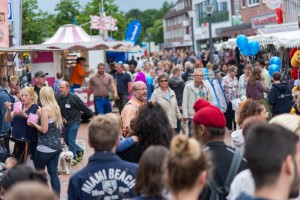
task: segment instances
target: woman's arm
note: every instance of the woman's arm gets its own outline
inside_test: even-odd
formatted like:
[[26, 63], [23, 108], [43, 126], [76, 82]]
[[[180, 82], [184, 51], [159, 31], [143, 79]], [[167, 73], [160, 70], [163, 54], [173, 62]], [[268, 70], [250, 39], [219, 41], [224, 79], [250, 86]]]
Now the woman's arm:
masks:
[[47, 108], [43, 107], [41, 113], [41, 126], [37, 125], [39, 124], [33, 123], [33, 124], [35, 128], [37, 128], [38, 131], [45, 134], [48, 130], [48, 121], [50, 112]]

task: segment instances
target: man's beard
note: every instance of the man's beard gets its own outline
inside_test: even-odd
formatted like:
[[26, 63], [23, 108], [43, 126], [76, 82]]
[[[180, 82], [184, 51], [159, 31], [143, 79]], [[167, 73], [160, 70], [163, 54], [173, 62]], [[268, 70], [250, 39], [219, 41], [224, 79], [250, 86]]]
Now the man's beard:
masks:
[[291, 188], [289, 194], [289, 198], [295, 198], [299, 196], [299, 192], [300, 182], [299, 172], [297, 166], [295, 158], [293, 158], [294, 165], [295, 169], [295, 173], [293, 181], [291, 184]]

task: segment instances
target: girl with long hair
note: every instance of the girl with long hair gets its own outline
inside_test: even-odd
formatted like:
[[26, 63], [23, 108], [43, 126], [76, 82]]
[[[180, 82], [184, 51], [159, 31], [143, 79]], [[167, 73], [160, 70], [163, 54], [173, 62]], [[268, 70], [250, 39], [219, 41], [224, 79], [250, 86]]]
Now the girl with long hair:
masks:
[[[247, 98], [251, 98], [258, 101], [264, 105], [268, 113], [272, 113], [270, 111], [270, 107], [267, 99], [264, 98], [264, 93], [270, 94], [269, 93], [269, 88], [265, 85], [264, 78], [262, 74], [262, 71], [260, 67], [254, 67], [251, 72], [251, 74], [247, 85], [246, 92]], [[272, 118], [271, 117], [271, 114], [270, 114], [268, 119]]]
[[40, 125], [34, 122], [30, 122], [38, 131], [38, 144], [35, 156], [34, 165], [37, 170], [44, 170], [46, 166], [50, 177], [51, 183], [52, 188], [60, 195], [60, 183], [57, 172], [58, 162], [61, 149], [60, 134], [63, 123], [61, 115], [60, 108], [56, 102], [54, 92], [52, 88], [46, 86], [41, 89], [40, 94], [40, 99], [42, 106], [40, 120]]
[[[31, 157], [34, 158], [36, 148], [38, 139], [37, 129], [34, 127], [29, 126], [27, 123], [27, 119], [30, 114], [36, 114], [38, 110], [37, 97], [37, 95], [32, 87], [26, 87], [20, 90], [20, 100], [22, 104], [22, 108], [19, 112], [18, 110], [12, 111], [12, 103], [8, 102], [4, 103], [7, 110], [5, 116], [5, 121], [12, 122], [13, 122], [12, 135], [15, 139], [20, 139], [24, 138], [30, 141], [30, 145], [29, 145]], [[26, 145], [24, 142], [16, 142], [17, 148], [16, 155], [13, 155], [18, 159], [22, 158], [21, 157], [24, 152]]]
[[251, 67], [250, 64], [246, 64], [244, 68], [244, 74], [241, 75], [239, 79], [239, 83], [238, 92], [239, 97], [246, 97], [246, 90], [249, 78], [250, 78], [251, 71]]
[[138, 163], [143, 153], [149, 146], [154, 145], [161, 145], [169, 149], [170, 142], [173, 136], [174, 132], [168, 119], [167, 115], [161, 105], [157, 103], [150, 102], [138, 108], [139, 109], [133, 129], [134, 133], [138, 136], [138, 143], [126, 150], [118, 153], [117, 154], [120, 158], [127, 161], [132, 162]]

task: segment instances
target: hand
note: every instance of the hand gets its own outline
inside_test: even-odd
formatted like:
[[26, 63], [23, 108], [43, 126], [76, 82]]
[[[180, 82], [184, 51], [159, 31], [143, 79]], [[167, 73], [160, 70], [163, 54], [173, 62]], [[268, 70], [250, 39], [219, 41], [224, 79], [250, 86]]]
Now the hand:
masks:
[[7, 101], [7, 102], [4, 103], [4, 105], [7, 110], [11, 110], [12, 108], [12, 103]]
[[16, 113], [15, 114], [20, 116], [24, 118], [28, 118], [28, 115], [23, 111]]
[[114, 94], [114, 100], [118, 100], [119, 96], [118, 98], [118, 94]]
[[139, 140], [137, 136], [131, 136], [131, 137], [136, 144]]
[[62, 119], [63, 123], [67, 123], [66, 119], [62, 117]]
[[180, 119], [184, 122], [182, 123], [187, 123], [188, 119], [189, 118], [182, 118]]
[[89, 107], [90, 103], [90, 100], [88, 98], [87, 100], [87, 104]]
[[28, 124], [27, 122], [28, 126], [33, 127], [35, 127], [35, 123], [33, 122], [28, 122]]

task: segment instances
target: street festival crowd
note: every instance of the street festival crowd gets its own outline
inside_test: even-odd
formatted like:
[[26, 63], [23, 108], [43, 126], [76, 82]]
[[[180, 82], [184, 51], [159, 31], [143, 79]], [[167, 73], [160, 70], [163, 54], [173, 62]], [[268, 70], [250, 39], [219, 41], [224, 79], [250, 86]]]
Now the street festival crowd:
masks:
[[[208, 52], [202, 50], [201, 55], [195, 56], [192, 52], [178, 51], [153, 54], [151, 57], [132, 57], [124, 63], [108, 58], [108, 63], [100, 63], [95, 73], [84, 71], [85, 58], [79, 57], [68, 82], [59, 73], [53, 87], [46, 86], [47, 72], [38, 71], [33, 75], [36, 83], [33, 87], [20, 88], [17, 84], [0, 90], [0, 119], [1, 136], [0, 141], [1, 197], [8, 200], [58, 199], [60, 195], [60, 186], [59, 173], [71, 173], [62, 169], [58, 171], [61, 154], [68, 151], [72, 152], [67, 164], [74, 166], [83, 159], [84, 149], [76, 144], [76, 136], [82, 120], [90, 120], [88, 127], [88, 144], [95, 151], [83, 169], [71, 174], [68, 187], [68, 199], [73, 200], [103, 199], [107, 200], [114, 199], [154, 200], [158, 199], [245, 200], [276, 200], [299, 199], [300, 177], [300, 87], [295, 86], [278, 71], [270, 75], [268, 71], [268, 61], [258, 56], [253, 64], [243, 58], [238, 64], [233, 56], [215, 54], [211, 64]], [[88, 86], [87, 104], [71, 91], [84, 85]], [[94, 100], [95, 113], [87, 106]], [[14, 141], [13, 150], [10, 141]], [[112, 114], [112, 109], [119, 111]], [[93, 92], [94, 99], [90, 98]]]

